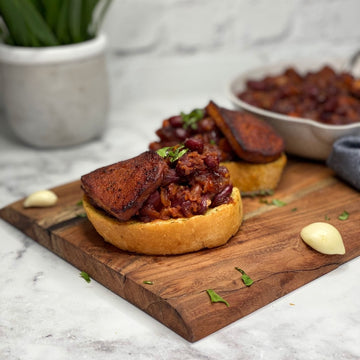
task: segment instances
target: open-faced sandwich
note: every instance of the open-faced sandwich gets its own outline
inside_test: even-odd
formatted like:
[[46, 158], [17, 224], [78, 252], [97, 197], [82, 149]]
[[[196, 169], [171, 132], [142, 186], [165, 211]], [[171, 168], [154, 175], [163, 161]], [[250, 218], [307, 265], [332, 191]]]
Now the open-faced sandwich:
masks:
[[188, 139], [199, 139], [204, 143], [212, 146], [218, 153], [222, 165], [226, 166], [229, 171], [233, 185], [239, 188], [242, 194], [252, 194], [275, 189], [281, 177], [286, 161], [284, 141], [269, 124], [252, 115], [241, 112], [222, 108], [211, 101], [204, 109], [195, 109], [190, 113], [173, 116], [164, 120], [161, 128], [156, 131], [159, 140], [150, 144], [149, 149], [154, 150], [182, 143]]
[[122, 250], [145, 254], [161, 255], [170, 254], [180, 254], [223, 245], [238, 231], [242, 221], [242, 203], [239, 190], [232, 185], [228, 169], [221, 165], [217, 149], [199, 138], [186, 139], [184, 144], [168, 148], [162, 148], [157, 151], [147, 151], [133, 158], [97, 169], [81, 177], [81, 183], [84, 193], [83, 204], [89, 220], [104, 239]]

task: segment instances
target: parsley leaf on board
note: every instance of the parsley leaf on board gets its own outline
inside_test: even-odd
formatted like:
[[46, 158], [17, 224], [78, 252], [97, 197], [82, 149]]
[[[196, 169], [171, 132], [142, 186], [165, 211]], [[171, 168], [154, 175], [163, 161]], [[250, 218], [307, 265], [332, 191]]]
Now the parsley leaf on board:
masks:
[[347, 220], [349, 218], [349, 214], [348, 212], [344, 210], [343, 213], [338, 216], [338, 219], [341, 220]]
[[234, 268], [242, 274], [242, 280], [247, 287], [248, 285], [248, 287], [252, 285], [254, 281], [245, 273], [245, 271], [237, 267]]
[[146, 280], [142, 282], [144, 283], [142, 284], [153, 285], [153, 281], [147, 280]]
[[287, 205], [287, 203], [283, 201], [277, 199], [273, 199], [271, 202], [271, 204], [275, 205], [276, 206], [281, 207]]
[[270, 201], [267, 199], [260, 199], [260, 202], [268, 205], [274, 205], [278, 207], [281, 207], [287, 205], [287, 203], [281, 200], [277, 199], [273, 199]]
[[212, 289], [208, 289], [206, 290], [209, 296], [212, 303], [220, 302], [224, 303], [228, 307], [230, 306], [228, 302], [225, 300], [213, 290]]

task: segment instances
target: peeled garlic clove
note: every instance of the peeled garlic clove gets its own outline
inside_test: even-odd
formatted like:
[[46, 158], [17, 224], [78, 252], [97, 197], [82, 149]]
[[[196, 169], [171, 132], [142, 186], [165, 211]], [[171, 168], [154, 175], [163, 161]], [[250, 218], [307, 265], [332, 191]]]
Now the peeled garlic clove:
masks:
[[33, 193], [26, 198], [23, 204], [24, 208], [31, 207], [49, 207], [55, 205], [58, 199], [57, 195], [52, 191], [48, 190], [42, 190]]
[[327, 223], [321, 222], [316, 222], [304, 227], [301, 231], [300, 235], [304, 242], [314, 249], [321, 253], [330, 255], [334, 254], [338, 254], [342, 255], [345, 254], [345, 249], [343, 241], [341, 235], [337, 229], [332, 225]]

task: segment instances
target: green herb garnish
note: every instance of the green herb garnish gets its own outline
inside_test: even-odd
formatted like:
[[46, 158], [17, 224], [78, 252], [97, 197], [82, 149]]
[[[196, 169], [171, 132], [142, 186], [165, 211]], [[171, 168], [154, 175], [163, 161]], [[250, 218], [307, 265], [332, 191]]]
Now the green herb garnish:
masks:
[[242, 277], [241, 277], [244, 284], [249, 287], [250, 286], [252, 285], [254, 281], [245, 273], [245, 271], [237, 267], [234, 268], [242, 274]]
[[221, 302], [225, 304], [229, 307], [229, 303], [225, 300], [213, 290], [211, 289], [207, 289], [209, 290], [206, 290], [209, 296], [212, 303]]
[[287, 205], [287, 203], [283, 201], [276, 199], [274, 199], [270, 202], [274, 205], [280, 207]]
[[292, 208], [291, 211], [294, 212], [298, 210], [296, 207], [294, 208]]
[[330, 217], [328, 215], [325, 215], [325, 220], [328, 220], [326, 221], [330, 220]]
[[153, 285], [153, 281], [146, 280], [142, 282], [144, 283], [142, 284]]
[[342, 214], [338, 216], [338, 219], [341, 220], [347, 220], [349, 218], [349, 214], [348, 212], [344, 210]]
[[160, 149], [156, 151], [158, 155], [164, 158], [169, 158], [170, 162], [174, 162], [183, 156], [188, 150], [184, 145], [176, 145], [178, 146], [170, 147], [165, 147]]
[[260, 199], [260, 202], [263, 203], [267, 204], [268, 205], [276, 205], [274, 206], [281, 207], [287, 205], [287, 203], [278, 199], [273, 199], [270, 201], [266, 199]]
[[190, 128], [194, 130], [196, 130], [198, 126], [198, 124], [197, 124], [204, 116], [204, 110], [202, 109], [194, 109], [188, 114], [181, 112], [181, 115], [183, 123], [183, 128], [186, 129]]
[[90, 277], [86, 272], [82, 271], [81, 270], [80, 275], [87, 283], [90, 283], [91, 279]]

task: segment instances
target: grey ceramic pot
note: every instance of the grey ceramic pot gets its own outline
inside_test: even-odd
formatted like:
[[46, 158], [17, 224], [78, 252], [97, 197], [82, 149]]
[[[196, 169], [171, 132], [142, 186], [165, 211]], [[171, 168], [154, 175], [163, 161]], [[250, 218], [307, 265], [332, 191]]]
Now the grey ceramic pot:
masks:
[[9, 125], [17, 137], [27, 144], [35, 147], [48, 148], [65, 147], [80, 144], [100, 136], [104, 131], [107, 120], [109, 104], [109, 90], [106, 60], [106, 36], [102, 34], [94, 39], [82, 43], [62, 46], [38, 48], [27, 48], [0, 44], [0, 66], [2, 78], [2, 105]]

